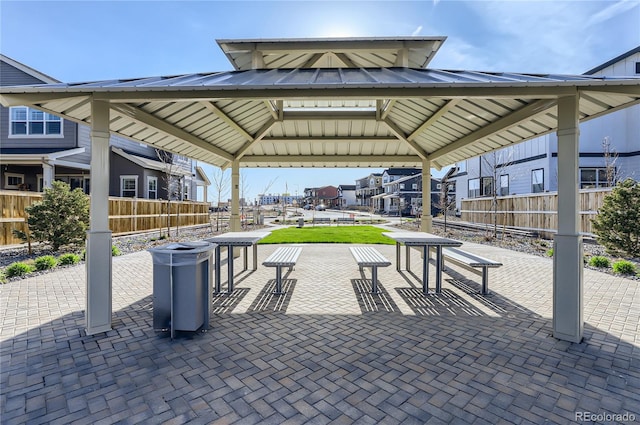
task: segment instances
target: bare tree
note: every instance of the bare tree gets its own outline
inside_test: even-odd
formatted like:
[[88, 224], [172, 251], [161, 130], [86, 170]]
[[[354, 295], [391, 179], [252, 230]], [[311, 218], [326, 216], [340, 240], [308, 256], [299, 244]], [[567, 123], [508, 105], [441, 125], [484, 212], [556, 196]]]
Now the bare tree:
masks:
[[502, 188], [499, 180], [504, 174], [508, 178], [508, 174], [505, 174], [508, 168], [513, 162], [513, 148], [506, 148], [498, 151], [494, 151], [489, 154], [482, 156], [483, 163], [488, 171], [487, 175], [491, 178], [490, 186], [484, 186], [482, 175], [480, 179], [481, 194], [491, 196], [491, 211], [493, 228], [492, 231], [492, 238], [497, 239], [498, 218], [497, 205], [498, 207], [497, 196], [507, 195], [500, 192]]
[[455, 183], [449, 180], [448, 176], [444, 176], [441, 181], [441, 185], [437, 206], [442, 212], [444, 217], [444, 231], [447, 232], [447, 218], [449, 214], [455, 207], [455, 198], [450, 192], [452, 191], [450, 189], [453, 185]]
[[286, 224], [287, 216], [287, 207], [286, 200], [290, 195], [288, 191], [288, 184], [289, 183], [285, 182], [285, 192], [281, 197], [282, 204], [283, 208], [283, 224]]
[[[244, 219], [241, 223], [244, 229], [246, 226], [245, 208], [246, 198], [246, 193], [249, 189], [250, 186], [247, 182], [246, 174], [242, 173], [240, 175], [240, 189], [241, 197], [243, 201], [241, 205], [241, 217], [244, 217]], [[253, 222], [255, 228], [255, 221], [254, 223]]]
[[616, 165], [618, 158], [618, 154], [616, 150], [611, 147], [611, 141], [609, 137], [604, 137], [602, 142], [602, 146], [605, 164], [605, 168], [607, 184], [608, 187], [614, 187], [620, 179], [620, 171]]
[[[163, 164], [163, 174], [164, 188], [167, 194], [166, 211], [166, 220], [167, 236], [171, 238], [171, 212], [170, 208], [171, 204], [171, 200], [177, 185], [175, 181], [174, 170], [175, 165], [173, 159], [173, 154], [167, 151], [155, 149], [157, 156]], [[160, 237], [162, 237], [162, 228], [160, 231]]]
[[226, 170], [218, 169], [218, 172], [214, 171], [213, 176], [213, 185], [216, 190], [217, 194], [216, 219], [216, 231], [221, 230], [219, 225], [220, 221], [221, 205], [220, 207], [221, 199], [227, 197], [230, 189], [230, 182]]
[[[277, 176], [276, 178], [270, 180], [264, 188], [262, 192], [263, 195], [266, 195], [268, 191], [275, 182], [277, 180]], [[261, 209], [261, 203], [258, 203], [258, 215], [260, 215]]]

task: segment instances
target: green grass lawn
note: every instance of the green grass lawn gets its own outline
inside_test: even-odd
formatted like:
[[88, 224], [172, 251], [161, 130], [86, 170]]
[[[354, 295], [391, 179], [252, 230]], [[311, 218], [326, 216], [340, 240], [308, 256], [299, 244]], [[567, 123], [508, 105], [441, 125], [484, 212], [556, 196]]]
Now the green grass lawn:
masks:
[[260, 244], [313, 243], [342, 243], [365, 244], [383, 244], [394, 245], [395, 241], [382, 235], [383, 232], [390, 232], [387, 230], [372, 226], [344, 225], [346, 226], [335, 226], [301, 227], [303, 228], [292, 227], [275, 230], [267, 237], [261, 240]]

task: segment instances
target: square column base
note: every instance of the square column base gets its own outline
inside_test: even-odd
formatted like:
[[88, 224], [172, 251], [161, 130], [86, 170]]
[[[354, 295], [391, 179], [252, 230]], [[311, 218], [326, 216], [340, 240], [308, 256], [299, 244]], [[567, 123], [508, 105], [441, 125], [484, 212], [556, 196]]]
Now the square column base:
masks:
[[584, 328], [583, 309], [583, 258], [582, 235], [556, 235], [554, 241], [553, 270], [553, 336], [558, 339], [578, 343], [582, 341]]
[[432, 225], [433, 217], [429, 214], [424, 215], [424, 211], [421, 217], [421, 231], [424, 232], [430, 233], [432, 230]]
[[85, 317], [87, 334], [92, 335], [112, 330], [112, 240], [112, 231], [88, 231], [86, 245], [86, 304]]

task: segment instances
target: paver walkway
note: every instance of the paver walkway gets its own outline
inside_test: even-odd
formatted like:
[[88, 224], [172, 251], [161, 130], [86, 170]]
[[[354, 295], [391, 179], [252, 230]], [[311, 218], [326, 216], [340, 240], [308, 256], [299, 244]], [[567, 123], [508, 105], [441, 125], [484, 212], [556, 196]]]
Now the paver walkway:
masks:
[[[627, 416], [599, 418], [600, 424], [640, 418], [640, 282], [585, 269], [585, 340], [580, 345], [559, 341], [551, 336], [552, 260], [496, 248], [465, 243], [464, 248], [506, 264], [490, 273], [491, 297], [477, 295], [479, 277], [455, 266], [444, 275], [443, 294], [422, 297], [418, 277], [406, 271], [398, 273], [393, 266], [379, 269], [380, 296], [369, 295], [370, 273], [361, 274], [345, 245], [305, 245], [295, 270], [285, 277], [286, 296], [273, 297], [274, 269], [259, 266], [258, 271], [238, 273], [234, 295], [215, 296], [211, 330], [205, 333], [180, 333], [176, 340], [152, 329], [152, 264], [150, 255], [144, 252], [113, 258], [113, 331], [91, 337], [84, 334], [84, 266], [74, 267], [0, 286], [1, 391], [0, 408], [2, 424], [30, 423], [130, 423], [313, 424], [534, 423], [580, 423], [580, 412]], [[395, 246], [376, 246], [388, 258], [395, 262]], [[259, 246], [260, 261], [277, 247]], [[414, 270], [418, 270], [418, 252], [413, 253]]]

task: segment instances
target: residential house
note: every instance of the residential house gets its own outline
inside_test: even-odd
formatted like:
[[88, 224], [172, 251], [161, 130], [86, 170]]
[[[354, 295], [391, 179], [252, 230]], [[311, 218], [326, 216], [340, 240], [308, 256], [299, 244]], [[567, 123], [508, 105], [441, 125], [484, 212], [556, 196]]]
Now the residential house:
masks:
[[322, 186], [324, 187], [310, 188], [304, 188], [304, 201], [305, 205], [312, 205], [314, 206], [323, 205], [328, 208], [338, 208], [338, 188], [334, 186]]
[[303, 197], [296, 195], [291, 195], [287, 193], [282, 194], [267, 194], [269, 195], [261, 194], [258, 195], [258, 201], [259, 205], [273, 205], [280, 204], [293, 205], [294, 203], [298, 205]]
[[[379, 199], [381, 206], [381, 210], [386, 214], [400, 216], [412, 216], [419, 215], [422, 211], [422, 173], [420, 173], [398, 178], [383, 185], [385, 191]], [[440, 196], [441, 183], [439, 179], [431, 178], [431, 215], [437, 215], [440, 211], [438, 207]]]
[[373, 202], [372, 197], [379, 195], [382, 191], [382, 173], [371, 173], [369, 176], [356, 180], [355, 189], [356, 205], [359, 206], [373, 207]]
[[[390, 168], [383, 171], [381, 175], [381, 184], [382, 190], [377, 194], [371, 197], [374, 209], [376, 211], [383, 213], [391, 213], [390, 209], [392, 205], [389, 200], [391, 195], [390, 190], [391, 190], [389, 184], [404, 177], [415, 175], [421, 173], [421, 169], [411, 168]], [[398, 213], [394, 210], [396, 215]]]
[[338, 201], [337, 206], [342, 209], [356, 205], [356, 185], [339, 185], [337, 189], [337, 193]]
[[[450, 177], [456, 183], [456, 207], [459, 212], [462, 199], [493, 196], [494, 190], [498, 196], [558, 191], [558, 145], [556, 132], [544, 136], [535, 138], [507, 148], [499, 150], [455, 164], [458, 172]], [[579, 182], [581, 188], [591, 188], [606, 187], [626, 178], [640, 179], [640, 105], [636, 105], [584, 122], [580, 123]], [[619, 75], [631, 75], [640, 76], [640, 46], [586, 72], [586, 75], [608, 76]]]
[[[90, 161], [91, 155], [90, 127], [72, 122], [51, 114], [24, 106], [0, 107], [0, 190], [23, 190], [40, 192], [55, 180], [68, 182], [72, 189], [79, 188], [90, 194], [91, 184]], [[111, 136], [109, 192], [111, 196], [161, 199], [193, 199], [196, 195], [198, 186], [203, 186], [205, 195], [209, 183], [204, 170], [188, 158], [176, 156], [121, 137]], [[0, 86], [27, 84], [58, 83], [55, 79], [6, 56], [0, 54]], [[168, 174], [172, 176], [166, 183]]]

